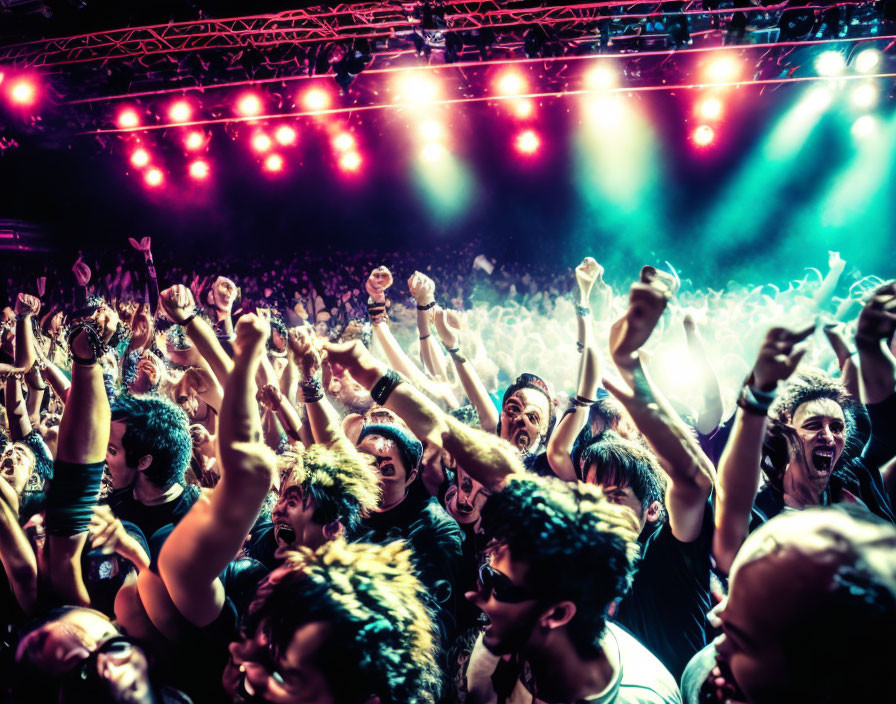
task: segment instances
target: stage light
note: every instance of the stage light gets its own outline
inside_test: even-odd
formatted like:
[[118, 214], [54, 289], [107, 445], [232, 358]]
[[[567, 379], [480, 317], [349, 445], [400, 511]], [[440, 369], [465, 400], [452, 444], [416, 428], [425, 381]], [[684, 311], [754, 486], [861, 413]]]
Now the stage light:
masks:
[[515, 71], [510, 71], [501, 75], [497, 81], [496, 86], [498, 94], [506, 96], [517, 95], [525, 92], [527, 87], [526, 81], [522, 75]]
[[587, 87], [593, 90], [606, 90], [616, 87], [618, 83], [618, 73], [607, 65], [600, 65], [591, 69], [586, 73], [585, 80]]
[[697, 113], [703, 120], [717, 120], [721, 117], [723, 110], [723, 103], [718, 97], [708, 97], [701, 100], [697, 105]]
[[251, 117], [259, 115], [262, 111], [262, 103], [258, 95], [251, 93], [244, 93], [238, 100], [236, 106], [236, 110], [239, 115], [245, 117]]
[[205, 135], [200, 131], [192, 131], [187, 136], [185, 140], [185, 145], [187, 149], [193, 151], [201, 149], [205, 143]]
[[264, 152], [270, 150], [272, 146], [272, 141], [269, 136], [263, 133], [256, 133], [252, 139], [252, 146], [255, 151], [260, 152]]
[[540, 140], [537, 134], [532, 130], [527, 130], [517, 135], [515, 142], [515, 148], [521, 153], [529, 155], [534, 153], [540, 148]]
[[297, 138], [296, 131], [291, 127], [285, 125], [278, 128], [275, 133], [275, 138], [278, 143], [284, 146], [289, 146], [295, 143]]
[[525, 119], [531, 116], [534, 111], [534, 102], [529, 99], [516, 100], [513, 107], [514, 115], [520, 119]]
[[834, 76], [841, 75], [844, 71], [846, 67], [846, 62], [842, 53], [838, 51], [831, 50], [820, 53], [816, 58], [814, 65], [819, 75], [824, 76]]
[[443, 144], [436, 142], [425, 144], [421, 151], [421, 157], [424, 161], [432, 163], [441, 160], [447, 153], [447, 151]]
[[139, 126], [140, 122], [138, 114], [132, 109], [128, 108], [120, 112], [117, 118], [117, 123], [120, 128], [127, 129], [133, 128]]
[[431, 102], [438, 97], [439, 87], [437, 81], [430, 76], [423, 75], [419, 72], [412, 72], [401, 77], [400, 90], [399, 98], [405, 102], [417, 104], [422, 104]]
[[192, 108], [189, 102], [181, 100], [174, 103], [169, 110], [169, 117], [172, 122], [180, 123], [189, 121], [192, 115]]
[[622, 121], [625, 114], [625, 109], [622, 101], [618, 95], [606, 95], [594, 98], [586, 103], [586, 109], [589, 120], [596, 125], [603, 127], [611, 127], [619, 125]]
[[877, 104], [879, 93], [877, 86], [873, 83], [867, 82], [859, 85], [853, 88], [850, 98], [853, 105], [858, 108], [864, 109], [868, 109]]
[[697, 146], [706, 147], [714, 141], [715, 137], [715, 133], [711, 126], [705, 125], [700, 125], [692, 132], [692, 139]]
[[360, 156], [357, 152], [351, 151], [346, 153], [339, 159], [339, 167], [346, 171], [356, 171], [360, 168], [362, 161]]
[[815, 112], [821, 112], [827, 109], [832, 102], [833, 98], [832, 91], [827, 86], [819, 85], [810, 89], [806, 94], [803, 100], [805, 107], [809, 110]]
[[15, 104], [25, 106], [33, 104], [36, 99], [36, 87], [32, 81], [25, 79], [20, 79], [11, 84], [9, 93], [11, 101]]
[[870, 115], [864, 115], [856, 120], [851, 127], [851, 131], [854, 137], [861, 139], [871, 135], [877, 130], [877, 123], [874, 117]]
[[157, 168], [153, 168], [148, 170], [145, 176], [145, 181], [149, 186], [154, 187], [161, 185], [164, 179], [164, 176], [161, 170]]
[[303, 101], [306, 109], [314, 111], [324, 110], [330, 106], [330, 95], [324, 90], [318, 88], [314, 88], [309, 90], [305, 93]]
[[855, 70], [859, 73], [871, 73], [879, 66], [882, 60], [882, 53], [876, 49], [865, 49], [858, 53], [854, 60], [854, 64]]
[[265, 159], [264, 166], [265, 170], [272, 172], [279, 172], [283, 170], [284, 162], [281, 156], [277, 154], [271, 154]]
[[444, 129], [441, 123], [432, 120], [421, 123], [419, 131], [421, 137], [426, 140], [440, 140], [444, 135]]
[[189, 167], [189, 175], [196, 180], [202, 180], [208, 177], [210, 169], [209, 164], [202, 160], [198, 160], [191, 163]]
[[706, 68], [705, 73], [705, 77], [710, 81], [716, 83], [729, 83], [737, 80], [741, 72], [742, 64], [736, 57], [729, 55], [721, 55], [711, 59]]
[[141, 168], [147, 165], [150, 161], [150, 154], [144, 149], [138, 148], [131, 154], [130, 161], [132, 165], [138, 168]]
[[341, 132], [334, 137], [332, 142], [333, 146], [337, 151], [346, 152], [352, 149], [355, 145], [355, 139], [349, 132]]

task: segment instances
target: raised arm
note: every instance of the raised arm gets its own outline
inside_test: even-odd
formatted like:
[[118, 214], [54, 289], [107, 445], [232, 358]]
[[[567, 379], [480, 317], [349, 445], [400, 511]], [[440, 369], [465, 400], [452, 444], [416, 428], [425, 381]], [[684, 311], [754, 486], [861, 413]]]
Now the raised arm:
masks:
[[695, 428], [703, 435], [709, 435], [717, 429], [722, 422], [723, 406], [718, 379], [706, 353], [703, 339], [698, 326], [692, 315], [686, 314], [683, 321], [689, 354], [698, 371], [701, 403]]
[[739, 548], [748, 535], [752, 508], [759, 486], [761, 467], [762, 447], [766, 433], [768, 409], [773, 401], [778, 383], [788, 378], [796, 368], [806, 349], [795, 349], [796, 345], [806, 339], [815, 330], [813, 326], [801, 331], [775, 328], [767, 334], [752, 372], [739, 398], [731, 433], [720, 459], [718, 475], [713, 552], [718, 568], [727, 573]]
[[40, 302], [35, 296], [19, 293], [15, 304], [16, 322], [15, 366], [24, 369], [30, 369], [36, 361], [33, 331], [33, 317], [40, 312]]
[[490, 489], [497, 490], [501, 488], [509, 475], [524, 471], [519, 455], [511, 445], [494, 435], [466, 426], [442, 411], [430, 400], [410, 383], [402, 383], [402, 377], [372, 356], [360, 342], [326, 345], [328, 357], [332, 364], [345, 368], [358, 383], [368, 389], [376, 402], [396, 412], [421, 442], [447, 450], [469, 475]]
[[889, 398], [896, 390], [896, 360], [888, 347], [896, 331], [896, 281], [891, 281], [877, 289], [860, 312], [855, 340], [859, 358], [860, 382], [859, 386], [861, 401], [867, 405], [881, 402]]
[[49, 581], [59, 601], [66, 604], [89, 605], [89, 597], [82, 580], [80, 556], [85, 543], [91, 515], [99, 493], [110, 433], [111, 413], [98, 358], [117, 327], [117, 316], [108, 308], [100, 308], [89, 323], [73, 327], [69, 343], [73, 360], [71, 389], [60, 424], [53, 480], [48, 488], [46, 520]]
[[218, 577], [239, 550], [256, 519], [272, 483], [275, 461], [273, 454], [262, 442], [261, 424], [255, 397], [255, 377], [269, 329], [255, 314], [240, 317], [236, 328], [234, 368], [227, 380], [219, 421], [218, 450], [221, 479], [209, 495], [203, 495], [178, 524], [163, 547], [159, 559], [160, 574], [177, 609], [194, 625], [202, 627], [217, 619], [224, 602], [223, 587]]
[[431, 333], [432, 313], [435, 306], [434, 292], [435, 285], [432, 279], [419, 271], [415, 271], [408, 281], [408, 287], [415, 300], [417, 308], [417, 325], [420, 343], [421, 359], [427, 372], [435, 378], [447, 382], [447, 376], [444, 358]]
[[673, 534], [680, 542], [691, 542], [699, 536], [707, 500], [714, 482], [715, 469], [686, 425], [663, 396], [653, 385], [641, 365], [639, 350], [648, 339], [659, 321], [672, 292], [668, 279], [651, 267], [644, 267], [640, 281], [632, 284], [628, 311], [611, 327], [610, 348], [615, 365], [630, 387], [626, 389], [605, 379], [604, 386], [623, 403], [636, 425], [658, 457], [670, 480], [666, 493], [666, 505]]
[[8, 582], [19, 605], [25, 615], [31, 615], [37, 601], [37, 580], [38, 570], [36, 557], [29, 541], [19, 523], [18, 516], [18, 497], [14, 489], [4, 478], [0, 476], [0, 561], [6, 574]]
[[24, 380], [19, 373], [12, 373], [7, 375], [5, 389], [5, 401], [8, 426], [11, 440], [15, 442], [20, 441], [33, 430], [24, 397], [23, 388]]
[[591, 294], [595, 283], [602, 277], [603, 269], [593, 258], [587, 256], [576, 269], [576, 277], [579, 294], [576, 306], [577, 322], [577, 346], [582, 357], [580, 362], [577, 395], [570, 408], [564, 415], [551, 435], [547, 448], [547, 458], [551, 468], [557, 476], [567, 481], [574, 481], [578, 478], [570, 455], [576, 439], [588, 420], [589, 408], [594, 402], [599, 378], [598, 373], [598, 356], [593, 336], [592, 325], [592, 314], [590, 306]]
[[130, 245], [136, 250], [142, 253], [147, 272], [146, 288], [146, 292], [147, 303], [153, 316], [156, 316], [160, 295], [157, 274], [154, 264], [151, 249], [151, 238], [147, 236], [142, 238], [138, 241], [133, 238], [129, 238]]

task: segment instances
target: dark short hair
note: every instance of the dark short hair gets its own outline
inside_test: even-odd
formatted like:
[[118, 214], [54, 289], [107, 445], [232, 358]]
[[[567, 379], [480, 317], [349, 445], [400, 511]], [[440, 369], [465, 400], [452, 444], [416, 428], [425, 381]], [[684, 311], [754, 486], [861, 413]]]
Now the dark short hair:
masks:
[[614, 505], [605, 498], [600, 488], [587, 484], [526, 475], [510, 479], [504, 489], [488, 498], [482, 512], [482, 528], [487, 537], [507, 546], [513, 559], [528, 564], [527, 585], [544, 603], [571, 600], [576, 606], [576, 612], [568, 626], [569, 636], [579, 654], [586, 659], [597, 655], [609, 605], [629, 589], [639, 551], [637, 540], [637, 524], [630, 510]]
[[664, 505], [665, 479], [656, 456], [647, 448], [640, 444], [623, 438], [612, 431], [605, 431], [599, 440], [590, 444], [582, 450], [577, 469], [582, 480], [593, 465], [596, 470], [596, 483], [603, 486], [630, 487], [645, 510], [655, 501]]
[[408, 473], [418, 468], [423, 456], [423, 446], [417, 439], [398, 426], [386, 424], [370, 424], [363, 427], [358, 439], [359, 444], [365, 438], [370, 435], [380, 436], [392, 440], [397, 448]]
[[318, 662], [338, 702], [360, 704], [375, 694], [383, 704], [430, 704], [438, 699], [440, 683], [432, 615], [424, 604], [425, 590], [412, 568], [411, 553], [401, 541], [377, 545], [336, 540], [327, 543], [315, 552], [305, 547], [289, 552], [282, 566], [274, 570], [259, 587], [246, 619], [245, 637], [252, 637], [263, 624], [273, 647], [282, 652], [288, 647], [296, 631], [309, 623], [322, 621], [329, 625], [330, 634], [320, 652]]
[[[526, 388], [535, 390], [546, 396], [548, 403], [548, 415], [546, 431], [539, 448], [545, 445], [554, 427], [556, 421], [556, 417], [553, 399], [553, 393], [546, 381], [534, 374], [528, 373], [523, 373], [506, 389], [503, 396], [501, 405], [502, 411], [504, 406], [512, 395], [518, 391]], [[500, 434], [500, 420], [499, 420], [497, 432]]]
[[189, 430], [189, 421], [185, 412], [171, 401], [159, 397], [122, 394], [114, 399], [112, 406], [112, 421], [123, 421], [127, 425], [122, 440], [126, 463], [131, 467], [136, 467], [143, 456], [152, 455], [152, 463], [143, 473], [147, 480], [155, 485], [165, 488], [175, 483], [184, 484], [184, 475], [192, 456], [192, 442]]

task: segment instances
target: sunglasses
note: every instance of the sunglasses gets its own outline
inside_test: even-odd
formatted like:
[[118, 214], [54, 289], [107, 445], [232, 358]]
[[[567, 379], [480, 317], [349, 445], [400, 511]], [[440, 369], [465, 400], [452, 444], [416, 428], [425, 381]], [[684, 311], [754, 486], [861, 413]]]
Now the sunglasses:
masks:
[[479, 584], [486, 596], [493, 596], [498, 601], [506, 603], [518, 603], [535, 599], [535, 595], [525, 587], [513, 584], [507, 576], [491, 567], [488, 563], [484, 563], [479, 569]]

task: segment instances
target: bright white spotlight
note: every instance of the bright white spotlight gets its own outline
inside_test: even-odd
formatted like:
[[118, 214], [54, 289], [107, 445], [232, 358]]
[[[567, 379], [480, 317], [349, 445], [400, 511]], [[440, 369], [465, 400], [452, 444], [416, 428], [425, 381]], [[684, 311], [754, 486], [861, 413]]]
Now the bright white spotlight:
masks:
[[279, 172], [283, 170], [284, 166], [284, 161], [280, 155], [272, 154], [265, 159], [264, 166], [265, 170], [272, 172]]
[[255, 93], [244, 93], [238, 100], [236, 106], [236, 110], [239, 115], [245, 117], [250, 117], [259, 115], [262, 111], [262, 103], [260, 98]]
[[185, 145], [187, 149], [193, 151], [201, 149], [205, 143], [205, 137], [201, 131], [192, 131], [187, 136], [185, 140]]
[[356, 171], [360, 168], [362, 161], [360, 156], [356, 151], [351, 151], [344, 154], [339, 161], [339, 165], [343, 170], [352, 172]]
[[537, 134], [532, 130], [526, 130], [517, 135], [515, 142], [515, 147], [520, 153], [528, 155], [534, 154], [540, 148], [540, 140]]
[[860, 139], [868, 137], [875, 133], [877, 129], [877, 123], [874, 117], [870, 115], [865, 115], [859, 118], [852, 124], [851, 131], [853, 136]]
[[535, 107], [534, 102], [530, 99], [522, 99], [514, 102], [513, 111], [515, 116], [520, 119], [525, 119], [529, 117], [533, 114]]
[[352, 149], [355, 145], [355, 139], [349, 132], [341, 132], [333, 138], [332, 144], [335, 149], [340, 152], [346, 152]]
[[610, 67], [606, 65], [598, 65], [588, 71], [585, 76], [586, 85], [593, 90], [606, 90], [616, 87], [618, 83], [618, 74]]
[[728, 83], [736, 81], [740, 75], [742, 67], [742, 62], [736, 57], [732, 55], [719, 55], [710, 60], [705, 69], [705, 76], [710, 82], [717, 83]]
[[882, 58], [882, 53], [876, 49], [871, 48], [860, 51], [856, 56], [854, 62], [855, 70], [859, 73], [871, 73], [881, 64]]
[[278, 128], [275, 133], [275, 138], [278, 143], [284, 146], [288, 146], [293, 144], [296, 142], [297, 136], [296, 131], [291, 127], [285, 125]]
[[141, 168], [147, 165], [150, 161], [150, 154], [144, 149], [138, 147], [131, 155], [130, 160], [132, 165], [138, 168]]
[[597, 125], [605, 127], [612, 127], [618, 125], [622, 122], [625, 112], [625, 108], [621, 99], [616, 95], [607, 95], [597, 97], [589, 101], [586, 106], [587, 114], [590, 121]]
[[20, 79], [12, 84], [10, 91], [10, 98], [12, 102], [18, 105], [30, 105], [35, 102], [36, 94], [36, 89], [34, 83], [26, 79]]
[[441, 139], [444, 135], [444, 129], [441, 123], [437, 121], [432, 120], [424, 122], [420, 126], [420, 135], [423, 139], [432, 141]]
[[421, 151], [421, 157], [423, 161], [431, 163], [439, 161], [447, 154], [447, 150], [443, 144], [436, 142], [425, 144]]
[[128, 129], [136, 127], [140, 124], [138, 114], [132, 109], [128, 108], [119, 113], [116, 121], [118, 126], [124, 129]]
[[854, 87], [850, 96], [852, 104], [856, 107], [862, 109], [869, 109], [878, 103], [879, 92], [877, 87], [874, 83], [866, 82]]
[[318, 111], [323, 110], [329, 107], [330, 103], [330, 95], [322, 89], [318, 88], [312, 88], [304, 94], [303, 102], [307, 110]]
[[189, 167], [189, 174], [193, 179], [202, 180], [208, 177], [210, 170], [209, 164], [202, 160], [198, 160], [191, 163]]
[[269, 136], [263, 133], [256, 133], [252, 139], [252, 146], [255, 151], [260, 152], [264, 152], [270, 150], [272, 146], [272, 141]]
[[829, 50], [821, 53], [815, 58], [815, 68], [819, 75], [824, 76], [837, 76], [842, 74], [846, 68], [846, 61], [844, 56], [841, 52], [833, 50]]
[[527, 83], [524, 77], [519, 73], [515, 71], [508, 71], [500, 76], [496, 83], [497, 92], [501, 95], [506, 96], [518, 95], [525, 92], [527, 87]]
[[434, 101], [438, 96], [438, 83], [431, 75], [422, 75], [419, 71], [415, 71], [401, 77], [400, 90], [400, 98], [405, 102], [417, 104], [424, 104]]
[[715, 139], [715, 133], [711, 126], [705, 125], [700, 125], [692, 132], [692, 138], [695, 144], [700, 147], [705, 147], [710, 145]]
[[723, 102], [718, 98], [713, 96], [702, 99], [697, 106], [697, 113], [703, 120], [717, 120], [721, 117], [723, 110]]
[[153, 168], [148, 170], [145, 176], [145, 181], [149, 186], [154, 187], [161, 185], [164, 179], [164, 176], [161, 170], [157, 168]]
[[811, 88], [805, 95], [803, 99], [803, 103], [808, 110], [815, 112], [821, 112], [827, 109], [831, 104], [833, 100], [833, 94], [829, 87], [823, 85], [819, 85]]
[[171, 107], [169, 111], [169, 116], [172, 122], [180, 123], [189, 121], [192, 115], [192, 106], [186, 101], [176, 101]]

